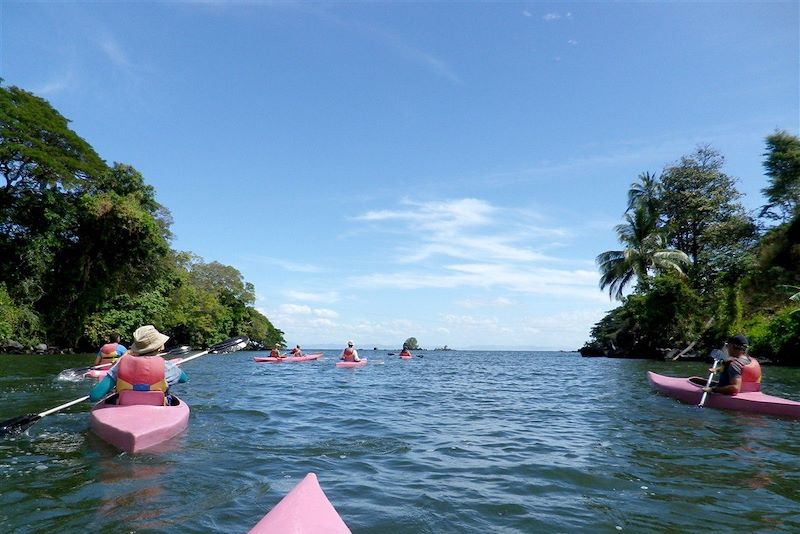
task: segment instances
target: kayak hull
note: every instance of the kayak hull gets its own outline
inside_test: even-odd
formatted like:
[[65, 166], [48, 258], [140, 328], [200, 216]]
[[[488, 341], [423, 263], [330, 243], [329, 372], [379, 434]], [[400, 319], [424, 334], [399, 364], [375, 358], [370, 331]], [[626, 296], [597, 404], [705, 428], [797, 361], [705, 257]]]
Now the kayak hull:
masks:
[[[714, 408], [788, 417], [800, 418], [800, 402], [769, 395], [758, 391], [754, 392], [743, 392], [736, 395], [728, 395], [713, 393], [708, 394], [704, 406]], [[693, 383], [688, 378], [670, 377], [647, 371], [647, 378], [653, 388], [662, 393], [685, 403], [699, 405], [703, 395], [702, 386]]]
[[336, 363], [336, 367], [345, 368], [359, 368], [365, 366], [367, 363], [367, 359], [363, 358], [358, 362], [348, 361], [340, 361]]
[[252, 534], [282, 533], [293, 534], [310, 534], [314, 533], [337, 534], [351, 534], [350, 530], [336, 511], [321, 488], [314, 473], [309, 473], [269, 512], [248, 532]]
[[90, 415], [90, 426], [93, 432], [105, 441], [125, 452], [136, 453], [167, 441], [187, 428], [190, 411], [189, 405], [172, 395], [173, 404], [169, 406], [135, 405], [118, 405], [108, 403], [115, 400], [116, 395], [96, 404], [92, 409]]
[[323, 353], [313, 353], [298, 357], [287, 357], [283, 358], [271, 357], [254, 357], [254, 362], [267, 363], [291, 363], [317, 360], [322, 357]]
[[413, 356], [409, 355], [401, 355], [399, 358], [401, 359], [408, 360], [412, 359]]

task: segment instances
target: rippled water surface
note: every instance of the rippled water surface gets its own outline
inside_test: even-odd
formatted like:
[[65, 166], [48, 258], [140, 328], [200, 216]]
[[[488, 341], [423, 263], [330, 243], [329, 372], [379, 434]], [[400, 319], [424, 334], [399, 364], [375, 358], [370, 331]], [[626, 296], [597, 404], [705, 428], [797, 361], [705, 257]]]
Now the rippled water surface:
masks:
[[[574, 353], [530, 352], [421, 352], [408, 362], [382, 351], [365, 351], [371, 363], [360, 369], [336, 369], [333, 349], [322, 361], [274, 365], [253, 362], [253, 352], [206, 356], [184, 365], [190, 380], [174, 389], [192, 408], [189, 430], [155, 450], [137, 455], [121, 454], [88, 431], [88, 403], [42, 419], [24, 435], [0, 440], [0, 532], [246, 532], [308, 472], [314, 472], [337, 510], [354, 533], [598, 532], [691, 532], [715, 525], [716, 531], [800, 531], [800, 425], [798, 421], [690, 407], [654, 393], [646, 383], [646, 369], [678, 376], [705, 373], [706, 364], [582, 358]], [[92, 382], [56, 379], [62, 368], [89, 364], [93, 357], [87, 356], [0, 357], [0, 419], [42, 411], [86, 394]], [[765, 392], [800, 400], [800, 369], [765, 368]]]

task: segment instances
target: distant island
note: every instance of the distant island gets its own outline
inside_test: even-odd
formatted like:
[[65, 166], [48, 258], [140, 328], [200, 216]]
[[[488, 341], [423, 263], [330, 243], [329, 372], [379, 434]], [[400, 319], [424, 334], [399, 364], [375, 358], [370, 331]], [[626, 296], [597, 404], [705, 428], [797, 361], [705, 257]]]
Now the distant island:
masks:
[[450, 348], [446, 345], [442, 346], [444, 347], [437, 347], [434, 349], [432, 350], [439, 351], [450, 351], [455, 350]]

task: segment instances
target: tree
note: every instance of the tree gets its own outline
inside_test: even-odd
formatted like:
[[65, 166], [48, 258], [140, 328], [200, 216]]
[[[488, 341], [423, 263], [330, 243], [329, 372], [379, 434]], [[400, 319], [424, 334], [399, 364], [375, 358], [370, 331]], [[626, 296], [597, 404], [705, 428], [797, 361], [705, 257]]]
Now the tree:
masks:
[[625, 214], [626, 223], [618, 225], [616, 229], [619, 241], [626, 247], [622, 250], [607, 251], [597, 256], [596, 260], [601, 272], [600, 289], [609, 288], [609, 296], [621, 300], [625, 287], [636, 278], [642, 284], [647, 282], [651, 272], [662, 272], [673, 271], [683, 276], [683, 266], [688, 264], [688, 257], [681, 251], [666, 248], [666, 242], [656, 226], [657, 217], [645, 207], [639, 206], [634, 212]]
[[408, 337], [403, 344], [403, 348], [409, 350], [418, 350], [417, 339], [413, 337]]
[[664, 230], [670, 247], [683, 251], [688, 255], [692, 264], [688, 274], [694, 288], [700, 290], [713, 290], [716, 274], [737, 270], [737, 261], [745, 252], [753, 247], [756, 234], [755, 226], [738, 201], [740, 194], [736, 189], [734, 179], [722, 172], [724, 158], [710, 146], [699, 146], [692, 155], [682, 157], [680, 162], [666, 168], [662, 175], [661, 214], [664, 220]]
[[632, 183], [628, 192], [628, 207], [626, 211], [630, 212], [643, 208], [649, 213], [655, 215], [659, 214], [659, 207], [661, 191], [662, 190], [660, 180], [656, 175], [645, 171], [638, 176], [638, 182]]
[[798, 212], [798, 203], [800, 203], [800, 138], [780, 129], [766, 138], [767, 150], [764, 155], [766, 159], [763, 164], [770, 181], [769, 185], [761, 190], [768, 202], [762, 208], [760, 216], [786, 221]]

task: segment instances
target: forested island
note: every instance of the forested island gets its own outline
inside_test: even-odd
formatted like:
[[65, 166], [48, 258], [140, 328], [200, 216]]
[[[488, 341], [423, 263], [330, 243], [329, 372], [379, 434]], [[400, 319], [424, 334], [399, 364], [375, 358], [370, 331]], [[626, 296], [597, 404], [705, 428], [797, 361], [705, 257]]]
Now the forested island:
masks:
[[604, 252], [597, 257], [602, 287], [621, 303], [592, 328], [590, 341], [580, 350], [583, 355], [655, 358], [677, 358], [686, 355], [706, 355], [714, 348], [718, 348], [731, 334], [744, 333], [750, 340], [750, 353], [759, 358], [784, 365], [800, 365], [800, 138], [780, 129], [766, 138], [763, 166], [765, 170], [764, 205], [752, 214], [743, 209], [735, 179], [723, 172], [724, 157], [710, 146], [699, 146], [694, 152], [665, 167], [660, 174], [645, 172], [630, 186], [624, 222], [615, 227], [622, 249]]
[[134, 167], [121, 163], [107, 164], [86, 141], [69, 128], [68, 121], [45, 100], [19, 88], [0, 86], [0, 175], [4, 180], [0, 193], [0, 347], [25, 353], [38, 345], [53, 351], [70, 350], [93, 351], [113, 332], [119, 332], [125, 340], [139, 325], [153, 324], [179, 344], [205, 347], [235, 335], [245, 335], [264, 345], [284, 344], [283, 332], [273, 326], [269, 319], [254, 309], [255, 289], [236, 268], [213, 261], [207, 262], [190, 252], [173, 250], [170, 210], [156, 201], [155, 190]]

